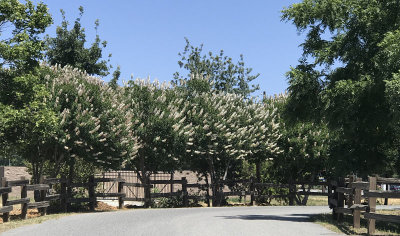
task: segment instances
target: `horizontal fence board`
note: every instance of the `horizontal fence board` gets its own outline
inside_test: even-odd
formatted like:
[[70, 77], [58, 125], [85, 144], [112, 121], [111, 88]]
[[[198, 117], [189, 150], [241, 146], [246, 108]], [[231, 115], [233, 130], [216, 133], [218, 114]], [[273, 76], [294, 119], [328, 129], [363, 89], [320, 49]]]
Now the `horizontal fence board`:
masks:
[[181, 180], [152, 180], [151, 179], [150, 184], [181, 184], [185, 181]]
[[47, 195], [45, 198], [46, 201], [56, 200], [61, 199], [61, 195], [59, 194], [55, 194], [51, 195]]
[[355, 188], [359, 189], [368, 190], [369, 188], [369, 182], [358, 181], [356, 182], [349, 183], [348, 187], [349, 186], [351, 188]]
[[372, 213], [364, 213], [364, 217], [367, 219], [374, 219], [380, 221], [391, 222], [396, 223], [400, 223], [400, 216], [396, 215], [387, 215]]
[[295, 193], [298, 195], [306, 195], [321, 196], [329, 196], [329, 193], [317, 192], [310, 192], [304, 191], [300, 191]]
[[49, 184], [55, 184], [62, 183], [66, 182], [66, 179], [58, 178], [48, 178], [44, 180], [44, 183]]
[[369, 207], [367, 205], [357, 204], [353, 204], [350, 208], [350, 209], [357, 210], [365, 210]]
[[13, 181], [7, 181], [7, 185], [10, 186], [24, 186], [28, 184], [29, 184], [29, 180], [17, 180]]
[[131, 198], [127, 197], [129, 198], [126, 197], [121, 199], [124, 201], [145, 201], [145, 198]]
[[27, 191], [40, 190], [45, 190], [50, 189], [50, 186], [47, 184], [37, 184], [33, 185], [27, 185]]
[[15, 205], [19, 204], [28, 203], [30, 202], [30, 198], [21, 198], [23, 199], [19, 199], [8, 201], [6, 203], [7, 206]]
[[12, 192], [12, 188], [10, 187], [0, 187], [0, 194], [11, 193]]
[[90, 202], [94, 202], [97, 200], [94, 198], [70, 198], [66, 200], [68, 201], [66, 202], [71, 203], [77, 203]]
[[28, 209], [39, 208], [43, 208], [51, 206], [49, 205], [51, 204], [47, 201], [41, 201], [43, 202], [28, 203], [27, 205]]
[[338, 207], [336, 207], [335, 210], [336, 213], [352, 214], [353, 214], [353, 210], [348, 208]]
[[104, 182], [125, 182], [126, 180], [122, 178], [95, 178], [94, 181], [95, 183]]
[[186, 185], [188, 189], [189, 188], [206, 188], [210, 185], [206, 184], [199, 184], [195, 183], [197, 184], [188, 184]]
[[369, 191], [365, 191], [364, 194], [365, 197], [370, 197], [387, 198], [400, 198], [400, 192], [388, 191], [371, 190]]
[[98, 193], [94, 195], [97, 197], [124, 197], [127, 195], [124, 193]]
[[377, 183], [382, 184], [400, 184], [400, 179], [394, 178], [389, 178], [377, 177]]
[[181, 196], [182, 194], [182, 192], [174, 192], [172, 193], [151, 193], [151, 197], [154, 198], [162, 198], [166, 197]]
[[11, 212], [13, 210], [13, 206], [4, 206], [0, 208], [0, 213], [4, 213]]
[[338, 187], [336, 188], [336, 192], [342, 193], [351, 194], [353, 193], [353, 189], [352, 188]]
[[143, 187], [150, 186], [148, 187], [153, 188], [153, 185], [148, 185], [140, 183], [129, 183], [125, 182], [124, 184], [123, 182], [123, 186], [130, 187]]

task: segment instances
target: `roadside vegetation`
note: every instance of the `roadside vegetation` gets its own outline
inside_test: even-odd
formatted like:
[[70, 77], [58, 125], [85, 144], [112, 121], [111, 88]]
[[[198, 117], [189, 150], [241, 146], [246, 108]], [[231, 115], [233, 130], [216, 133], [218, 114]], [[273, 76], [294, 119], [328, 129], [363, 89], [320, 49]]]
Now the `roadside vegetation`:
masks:
[[[362, 227], [358, 229], [353, 227], [353, 217], [349, 215], [345, 215], [342, 221], [333, 220], [332, 214], [320, 214], [318, 215], [311, 216], [311, 221], [312, 221], [321, 225], [332, 231], [343, 234], [350, 235], [367, 235], [367, 227]], [[400, 235], [400, 228], [398, 224], [387, 222], [382, 222], [376, 221], [376, 231], [374, 235]], [[377, 212], [378, 214], [395, 215], [400, 215], [400, 210], [378, 210]], [[361, 225], [367, 226], [367, 220], [361, 217]]]
[[[242, 54], [237, 62], [222, 52], [203, 52], [202, 46], [192, 45], [187, 39], [178, 61], [179, 68], [169, 83], [132, 78], [123, 84], [119, 81], [120, 68], [113, 69], [101, 54], [108, 43], [97, 35], [89, 46], [80, 20], [85, 10], [79, 7], [80, 16], [71, 24], [65, 19], [66, 12], [62, 11], [63, 20], [53, 36], [42, 36], [54, 21], [45, 4], [14, 0], [0, 0], [0, 142], [0, 156], [14, 164], [25, 164], [32, 174], [32, 182], [37, 184], [42, 176], [67, 178], [71, 182], [85, 181], [90, 175], [107, 170], [135, 170], [142, 183], [147, 183], [152, 173], [161, 171], [171, 173], [178, 170], [189, 170], [197, 173], [198, 177], [212, 184], [226, 180], [255, 178], [258, 182], [283, 183], [305, 181], [309, 182], [352, 174], [362, 177], [376, 174], [387, 177], [398, 177], [400, 170], [399, 146], [400, 112], [400, 59], [400, 13], [398, 1], [363, 0], [349, 1], [306, 0], [283, 9], [281, 19], [294, 24], [298, 31], [307, 35], [302, 46], [303, 52], [298, 65], [287, 70], [288, 93], [272, 96], [254, 97], [259, 75], [246, 66]], [[309, 202], [296, 198], [296, 204], [323, 204], [318, 198], [310, 198]], [[213, 187], [212, 192], [215, 197], [221, 189]], [[112, 79], [105, 83], [105, 76], [112, 73]], [[100, 31], [100, 25], [97, 20], [93, 26]]]

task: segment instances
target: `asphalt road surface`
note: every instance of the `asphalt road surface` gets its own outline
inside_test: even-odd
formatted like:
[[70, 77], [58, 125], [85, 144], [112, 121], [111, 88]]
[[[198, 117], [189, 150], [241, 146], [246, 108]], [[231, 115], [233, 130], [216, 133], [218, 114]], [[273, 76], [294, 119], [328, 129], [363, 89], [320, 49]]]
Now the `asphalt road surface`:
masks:
[[305, 207], [297, 206], [278, 206], [276, 207], [237, 207], [203, 208], [161, 209], [143, 209], [112, 212], [79, 214], [48, 221], [39, 224], [26, 226], [8, 231], [3, 233], [4, 236], [19, 235], [57, 236], [84, 235], [84, 236], [137, 235], [200, 235], [204, 236], [215, 235], [221, 236], [226, 235], [297, 235], [339, 235], [309, 221], [309, 216], [315, 214], [329, 212], [328, 206], [309, 206]]

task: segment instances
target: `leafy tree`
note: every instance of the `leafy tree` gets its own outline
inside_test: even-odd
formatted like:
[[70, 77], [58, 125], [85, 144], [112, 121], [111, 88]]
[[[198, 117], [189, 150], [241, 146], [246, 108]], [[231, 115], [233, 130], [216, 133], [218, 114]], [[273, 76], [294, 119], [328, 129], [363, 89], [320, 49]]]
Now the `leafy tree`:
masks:
[[[96, 35], [95, 40], [88, 49], [85, 47], [86, 41], [86, 36], [84, 28], [82, 28], [80, 21], [84, 12], [82, 5], [79, 9], [80, 13], [79, 17], [75, 21], [71, 30], [68, 30], [69, 23], [66, 19], [64, 10], [60, 10], [63, 18], [61, 26], [57, 27], [56, 33], [56, 37], [47, 37], [48, 50], [46, 55], [49, 62], [52, 65], [58, 64], [63, 66], [68, 65], [85, 71], [91, 75], [97, 75], [104, 76], [108, 74], [107, 60], [101, 60], [102, 56], [102, 52], [108, 43], [105, 41], [101, 41], [99, 35]], [[100, 22], [96, 19], [95, 24], [96, 33]]]
[[[136, 81], [129, 81], [123, 88], [125, 98], [124, 102], [126, 103], [133, 115], [131, 120], [132, 124], [131, 130], [137, 138], [140, 145], [138, 149], [136, 158], [130, 162], [127, 167], [135, 170], [142, 183], [148, 183], [151, 174], [159, 171], [172, 172], [178, 169], [181, 165], [182, 156], [185, 152], [186, 142], [189, 141], [193, 132], [191, 124], [185, 124], [185, 115], [188, 111], [188, 102], [184, 100], [179, 91], [172, 88], [168, 84], [155, 81], [137, 79]], [[146, 197], [150, 193], [147, 188], [145, 193]]]
[[[235, 93], [247, 97], [253, 92], [259, 89], [259, 85], [250, 85], [249, 83], [258, 77], [260, 74], [252, 75], [252, 68], [246, 68], [244, 62], [243, 55], [240, 55], [240, 59], [237, 64], [233, 63], [232, 58], [225, 56], [222, 49], [220, 53], [215, 55], [211, 52], [206, 55], [202, 55], [203, 45], [196, 47], [192, 46], [186, 37], [186, 45], [183, 52], [178, 54], [182, 58], [178, 61], [179, 67], [187, 70], [188, 74], [187, 76], [183, 76], [177, 71], [174, 75], [174, 80], [177, 85], [181, 79], [189, 81], [192, 76], [200, 76], [204, 78], [207, 78], [212, 90], [223, 91], [229, 93]], [[192, 84], [188, 83], [186, 85], [190, 86]]]
[[119, 86], [118, 85], [117, 83], [119, 79], [121, 74], [120, 67], [121, 66], [117, 66], [117, 69], [113, 72], [112, 77], [112, 78], [109, 83], [109, 86], [113, 88], [114, 89], [115, 89]]
[[396, 37], [400, 24], [400, 3], [396, 0], [387, 1], [371, 0], [354, 1], [350, 0], [305, 0], [283, 10], [283, 19], [292, 22], [300, 32], [308, 32], [303, 46], [303, 57], [300, 64], [289, 72], [289, 79], [290, 109], [292, 118], [300, 118], [318, 123], [325, 119], [332, 131], [339, 134], [337, 141], [332, 147], [332, 154], [341, 168], [363, 175], [371, 173], [391, 173], [387, 168], [397, 156], [396, 152], [393, 148], [394, 133], [392, 127], [392, 118], [387, 100], [385, 96], [386, 81], [393, 81], [393, 73], [397, 73], [400, 68], [395, 56], [396, 52]]
[[0, 34], [1, 38], [0, 43], [0, 56], [1, 60], [0, 64], [3, 70], [6, 68], [17, 69], [25, 72], [30, 70], [39, 64], [38, 62], [42, 57], [42, 52], [45, 46], [39, 36], [52, 23], [52, 19], [45, 4], [40, 3], [35, 6], [31, 1], [27, 0], [25, 4], [21, 3], [17, 0], [2, 0], [0, 3]]
[[[16, 0], [2, 0], [0, 3], [0, 72], [0, 147], [2, 154], [11, 159], [10, 163], [21, 163], [21, 156], [19, 152], [23, 145], [14, 145], [19, 141], [21, 128], [23, 126], [28, 127], [33, 131], [53, 125], [51, 115], [40, 98], [44, 96], [44, 85], [36, 82], [40, 80], [37, 75], [39, 60], [43, 58], [41, 53], [44, 49], [44, 45], [40, 38], [40, 34], [51, 24], [52, 19], [45, 4], [40, 3], [35, 6], [30, 0], [23, 4]], [[24, 123], [28, 119], [29, 124]], [[35, 124], [30, 127], [30, 124]]]

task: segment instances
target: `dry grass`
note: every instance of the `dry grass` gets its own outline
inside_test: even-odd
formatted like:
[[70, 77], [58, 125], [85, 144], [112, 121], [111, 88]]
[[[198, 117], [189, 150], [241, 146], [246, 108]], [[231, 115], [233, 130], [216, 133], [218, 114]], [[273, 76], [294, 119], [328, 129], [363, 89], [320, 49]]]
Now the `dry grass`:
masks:
[[37, 217], [40, 215], [38, 214], [30, 214], [28, 215], [28, 219], [24, 220], [19, 219], [19, 214], [14, 216], [12, 215], [9, 222], [3, 223], [0, 224], [0, 233], [19, 227], [27, 225], [35, 224], [39, 224], [45, 221], [53, 219], [57, 219], [66, 216], [74, 214], [75, 213], [62, 213], [58, 214], [55, 214]]
[[[352, 225], [353, 221], [353, 217], [350, 215], [345, 215], [342, 221], [338, 222], [332, 218], [332, 214], [320, 214], [311, 217], [312, 221], [316, 223], [320, 224], [330, 230], [335, 232], [350, 235], [367, 235], [367, 220], [361, 217], [361, 229], [355, 229]], [[400, 227], [398, 224], [383, 222], [376, 221], [376, 230], [375, 235], [400, 235]], [[376, 213], [391, 215], [400, 215], [400, 210], [380, 210]]]
[[[45, 216], [41, 216], [37, 209], [28, 209], [27, 220], [22, 220], [20, 216], [21, 212], [19, 205], [14, 206], [14, 210], [10, 212], [10, 218], [9, 222], [3, 223], [2, 217], [0, 220], [0, 233], [19, 227], [27, 225], [35, 224], [39, 224], [45, 221], [54, 219], [58, 219], [62, 217], [72, 215], [78, 213], [65, 213], [49, 214]], [[95, 212], [102, 212], [113, 211], [117, 210], [117, 208], [102, 202], [98, 202]], [[88, 212], [87, 210], [82, 212]]]

